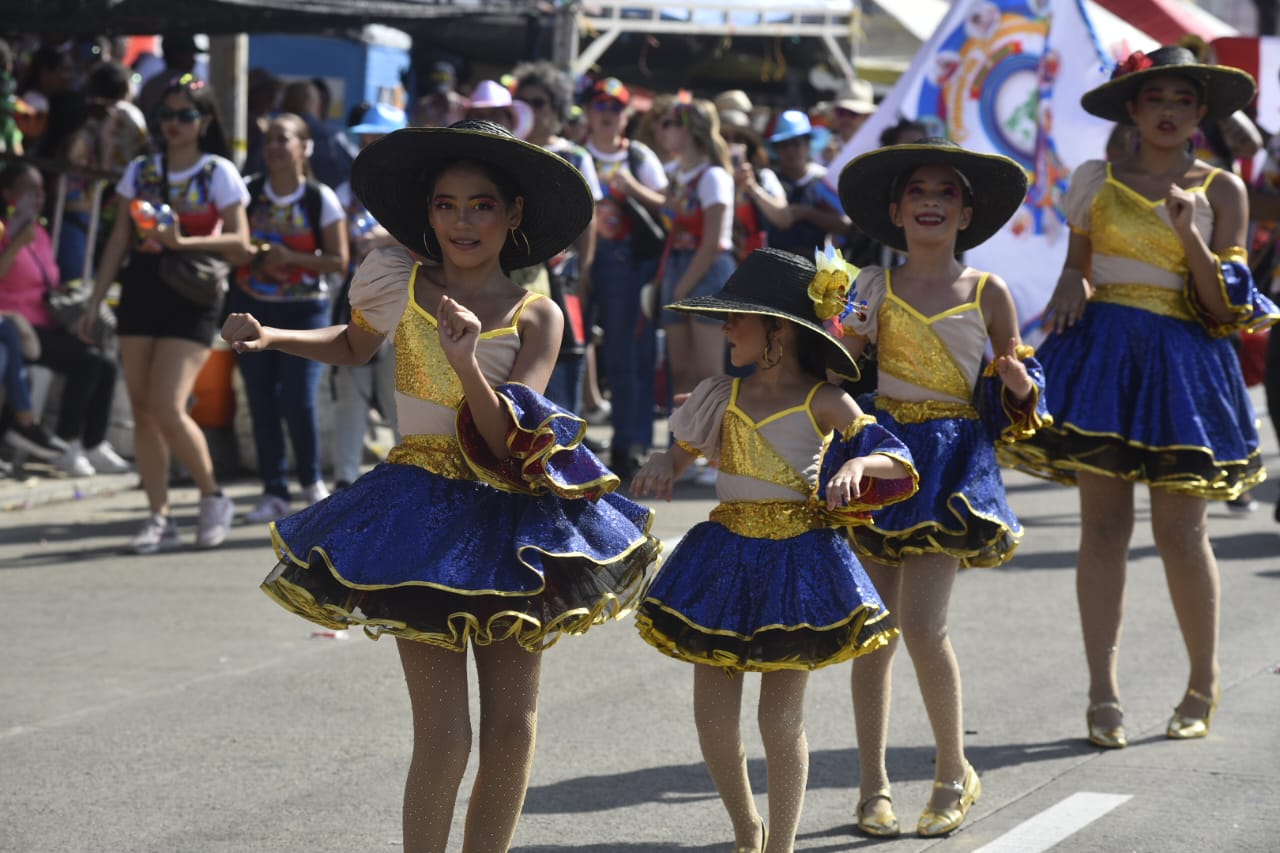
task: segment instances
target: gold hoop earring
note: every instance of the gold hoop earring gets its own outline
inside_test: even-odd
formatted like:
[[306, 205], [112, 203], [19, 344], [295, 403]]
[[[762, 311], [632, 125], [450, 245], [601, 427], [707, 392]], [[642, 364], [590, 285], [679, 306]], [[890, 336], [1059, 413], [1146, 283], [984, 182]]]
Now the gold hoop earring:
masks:
[[774, 368], [781, 363], [783, 355], [783, 347], [781, 343], [778, 343], [777, 354], [772, 354], [774, 341], [771, 335], [767, 342], [762, 358], [766, 370]]
[[531, 255], [532, 251], [530, 242], [522, 229], [510, 228], [510, 238], [512, 242], [518, 250], [523, 242], [523, 248], [526, 255]]
[[422, 236], [422, 243], [424, 247], [424, 253], [427, 258], [434, 260], [437, 258], [431, 249], [429, 242], [427, 238], [427, 233], [430, 226], [429, 225], [424, 228]]

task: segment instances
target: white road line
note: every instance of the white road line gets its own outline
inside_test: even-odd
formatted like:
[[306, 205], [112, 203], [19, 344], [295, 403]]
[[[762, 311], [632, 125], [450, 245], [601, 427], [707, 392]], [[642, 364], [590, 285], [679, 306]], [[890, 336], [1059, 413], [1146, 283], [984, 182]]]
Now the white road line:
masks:
[[1078, 792], [1015, 827], [1007, 833], [975, 851], [975, 853], [1041, 853], [1130, 799], [1131, 795]]

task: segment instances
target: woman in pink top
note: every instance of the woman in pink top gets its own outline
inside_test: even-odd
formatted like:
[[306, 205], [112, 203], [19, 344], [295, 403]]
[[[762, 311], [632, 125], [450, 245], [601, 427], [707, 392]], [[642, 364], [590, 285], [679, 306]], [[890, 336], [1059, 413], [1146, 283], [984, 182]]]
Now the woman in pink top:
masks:
[[91, 476], [97, 471], [106, 473], [127, 471], [129, 466], [106, 441], [117, 375], [116, 362], [95, 346], [60, 328], [44, 303], [47, 292], [60, 287], [60, 276], [49, 234], [36, 217], [45, 204], [45, 189], [40, 171], [27, 162], [12, 162], [0, 175], [0, 193], [6, 210], [4, 235], [0, 240], [0, 310], [21, 315], [33, 326], [40, 343], [40, 355], [32, 363], [45, 366], [64, 377], [55, 432], [66, 445], [63, 452], [51, 461], [58, 470], [73, 476]]

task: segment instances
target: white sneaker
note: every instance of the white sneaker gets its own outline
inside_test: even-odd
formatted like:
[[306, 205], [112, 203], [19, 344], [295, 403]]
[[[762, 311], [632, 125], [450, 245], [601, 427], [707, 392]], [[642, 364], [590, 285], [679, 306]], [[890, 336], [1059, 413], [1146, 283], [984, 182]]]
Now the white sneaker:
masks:
[[132, 472], [133, 467], [130, 463], [120, 456], [108, 442], [104, 441], [85, 453], [85, 457], [98, 473], [113, 474]]
[[74, 477], [84, 477], [93, 476], [97, 471], [85, 454], [80, 440], [69, 441], [67, 451], [53, 461], [53, 465], [57, 470]]
[[584, 410], [582, 417], [589, 425], [597, 426], [608, 425], [611, 419], [612, 408], [610, 400], [602, 400], [600, 406], [592, 409]]
[[303, 501], [309, 506], [319, 502], [328, 497], [331, 494], [321, 479], [303, 489]]
[[289, 502], [273, 494], [263, 494], [256, 507], [248, 512], [243, 516], [245, 521], [252, 524], [263, 524], [281, 519], [290, 514], [290, 507]]
[[136, 554], [150, 554], [162, 550], [170, 550], [181, 546], [180, 533], [172, 518], [158, 513], [151, 516], [143, 523], [138, 532], [131, 541], [130, 547]]
[[196, 543], [199, 548], [213, 548], [222, 544], [228, 536], [235, 509], [233, 501], [225, 495], [209, 495], [201, 498], [199, 505], [199, 525]]

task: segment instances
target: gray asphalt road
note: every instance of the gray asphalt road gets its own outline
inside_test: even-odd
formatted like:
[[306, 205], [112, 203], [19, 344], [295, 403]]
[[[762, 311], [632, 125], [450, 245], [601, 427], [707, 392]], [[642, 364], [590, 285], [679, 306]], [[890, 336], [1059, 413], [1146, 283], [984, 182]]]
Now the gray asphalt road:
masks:
[[[409, 713], [393, 642], [314, 636], [310, 625], [280, 610], [255, 588], [273, 563], [263, 528], [240, 527], [223, 550], [135, 558], [120, 551], [142, 513], [142, 494], [133, 490], [0, 514], [0, 598], [6, 628], [0, 679], [0, 851], [316, 851], [352, 847], [375, 850], [399, 848], [400, 794], [409, 751]], [[1005, 569], [965, 573], [956, 586], [950, 625], [964, 675], [968, 756], [982, 776], [984, 793], [961, 832], [944, 841], [863, 839], [852, 832], [857, 770], [847, 664], [814, 673], [806, 717], [813, 764], [797, 850], [990, 851], [1274, 851], [1280, 799], [1280, 527], [1270, 517], [1278, 486], [1272, 480], [1257, 491], [1263, 507], [1247, 517], [1212, 508], [1211, 529], [1223, 576], [1223, 702], [1209, 738], [1195, 742], [1166, 742], [1162, 729], [1186, 682], [1185, 657], [1149, 532], [1144, 494], [1133, 544], [1121, 669], [1132, 747], [1104, 753], [1084, 743], [1085, 673], [1074, 600], [1075, 492], [1014, 475], [1007, 483], [1028, 531], [1018, 558]], [[730, 827], [700, 760], [690, 712], [691, 670], [654, 652], [623, 622], [559, 644], [545, 657], [538, 752], [516, 851], [717, 851], [730, 850]], [[912, 827], [933, 779], [931, 741], [909, 660], [898, 655], [889, 762], [899, 816]], [[659, 511], [658, 532], [670, 543], [711, 508], [711, 489], [687, 487]], [[749, 678], [743, 719], [751, 771], [762, 807], [767, 803], [763, 757], [752, 712], [758, 679]], [[194, 536], [195, 494], [178, 490], [179, 508]], [[251, 508], [257, 488], [243, 483], [232, 488], [241, 510]], [[1268, 467], [1280, 473], [1274, 435], [1264, 420]]]

